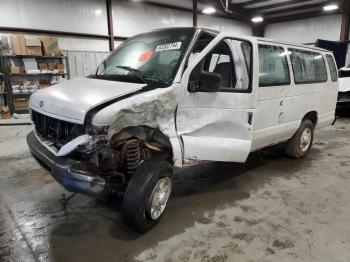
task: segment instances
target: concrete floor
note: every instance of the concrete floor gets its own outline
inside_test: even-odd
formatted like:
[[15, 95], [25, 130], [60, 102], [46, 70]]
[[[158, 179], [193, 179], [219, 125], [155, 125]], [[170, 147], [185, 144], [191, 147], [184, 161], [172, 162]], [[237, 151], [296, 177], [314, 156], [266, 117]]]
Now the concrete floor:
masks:
[[206, 261], [318, 261], [350, 261], [350, 137], [349, 133], [350, 119], [343, 118], [333, 127], [329, 127], [317, 132], [313, 147], [308, 157], [300, 160], [286, 158], [280, 148], [276, 147], [253, 154], [245, 165], [214, 163], [198, 166], [176, 173], [175, 191], [162, 221], [150, 232], [144, 235], [136, 234], [123, 225], [119, 214], [120, 201], [104, 203], [82, 195], [73, 198], [66, 208], [59, 205], [60, 195], [65, 192], [31, 156], [24, 140], [30, 127], [0, 127], [0, 261]]

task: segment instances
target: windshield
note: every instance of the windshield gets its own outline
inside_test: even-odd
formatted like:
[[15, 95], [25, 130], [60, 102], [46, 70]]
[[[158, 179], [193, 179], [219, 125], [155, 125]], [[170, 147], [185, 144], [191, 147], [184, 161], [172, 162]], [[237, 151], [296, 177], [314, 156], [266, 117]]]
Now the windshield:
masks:
[[119, 81], [135, 82], [140, 83], [157, 83], [165, 86], [171, 83], [176, 73], [178, 67], [183, 58], [194, 33], [194, 28], [183, 28], [181, 29], [175, 28], [173, 29], [160, 30], [148, 33], [138, 35], [127, 40], [122, 44], [110, 55], [106, 58], [98, 68], [95, 77], [102, 78], [112, 78]]

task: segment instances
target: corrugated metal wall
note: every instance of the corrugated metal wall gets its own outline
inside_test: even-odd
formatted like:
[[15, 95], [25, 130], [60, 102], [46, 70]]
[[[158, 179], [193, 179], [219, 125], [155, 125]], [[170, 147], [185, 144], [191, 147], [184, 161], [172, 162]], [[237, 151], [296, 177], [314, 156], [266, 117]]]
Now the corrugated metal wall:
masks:
[[265, 32], [265, 37], [280, 40], [298, 43], [314, 43], [318, 39], [331, 40], [335, 41], [339, 41], [340, 37], [341, 23], [341, 15], [333, 15], [331, 16], [326, 16], [322, 17], [299, 20], [289, 22], [279, 23], [267, 25]]
[[69, 64], [69, 73], [71, 78], [88, 76], [89, 75], [95, 73], [97, 67], [109, 53], [109, 52], [75, 51], [70, 51], [64, 50], [66, 51], [62, 51], [63, 55], [66, 56]]

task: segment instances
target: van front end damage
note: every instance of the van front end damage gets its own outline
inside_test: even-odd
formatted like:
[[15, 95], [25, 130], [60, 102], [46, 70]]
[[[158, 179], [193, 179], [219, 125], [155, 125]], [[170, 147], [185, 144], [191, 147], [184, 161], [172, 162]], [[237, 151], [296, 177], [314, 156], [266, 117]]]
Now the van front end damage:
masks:
[[[173, 148], [169, 134], [175, 137], [174, 116], [175, 100], [171, 103], [173, 107], [169, 106], [169, 101], [165, 101], [164, 97], [170, 98], [175, 94], [168, 90], [153, 90], [133, 97], [105, 107], [97, 111], [93, 110], [86, 115], [86, 124], [74, 124], [39, 113], [34, 110], [31, 112], [34, 129], [26, 138], [32, 154], [51, 171], [51, 175], [70, 192], [80, 193], [103, 199], [107, 198], [112, 194], [124, 194], [129, 182], [141, 163], [148, 159], [154, 158], [161, 159], [169, 163], [174, 163]], [[97, 115], [105, 120], [109, 118], [103, 114], [104, 109], [111, 117], [107, 124], [95, 125]], [[116, 105], [124, 104], [118, 111]], [[154, 98], [158, 96], [159, 100]]]

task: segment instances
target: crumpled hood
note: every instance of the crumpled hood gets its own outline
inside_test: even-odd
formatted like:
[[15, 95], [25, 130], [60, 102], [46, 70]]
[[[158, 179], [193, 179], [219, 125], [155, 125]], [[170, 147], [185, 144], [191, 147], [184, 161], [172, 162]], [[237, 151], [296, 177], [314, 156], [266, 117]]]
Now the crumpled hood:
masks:
[[346, 92], [350, 91], [350, 77], [346, 77], [342, 78], [339, 78], [339, 92]]
[[64, 120], [80, 124], [84, 122], [86, 113], [93, 108], [109, 101], [131, 93], [142, 89], [146, 84], [129, 83], [103, 80], [87, 78], [76, 78], [36, 92], [30, 97], [30, 107], [36, 111], [54, 117]]

